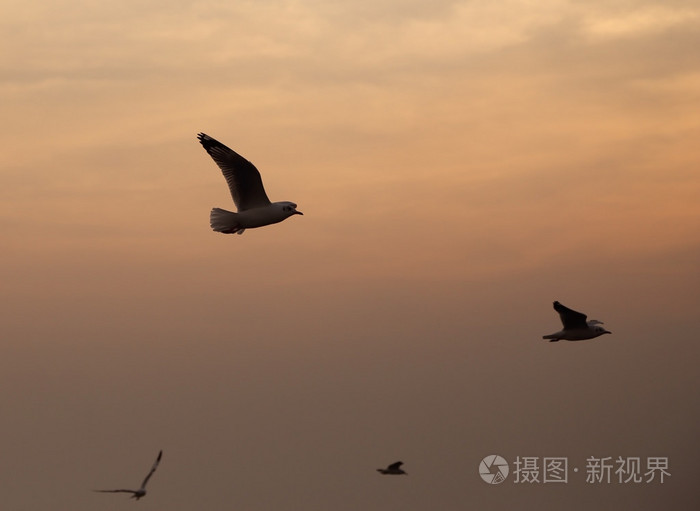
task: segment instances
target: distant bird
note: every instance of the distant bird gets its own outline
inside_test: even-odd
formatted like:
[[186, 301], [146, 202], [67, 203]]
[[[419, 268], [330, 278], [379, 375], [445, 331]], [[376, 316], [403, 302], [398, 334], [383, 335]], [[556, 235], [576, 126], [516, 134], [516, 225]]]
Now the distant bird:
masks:
[[405, 471], [400, 468], [403, 463], [404, 462], [398, 461], [389, 465], [384, 469], [380, 468], [376, 470], [385, 475], [408, 475]]
[[227, 182], [234, 202], [237, 208], [237, 213], [218, 208], [213, 208], [210, 214], [210, 224], [212, 229], [217, 232], [242, 234], [245, 229], [260, 227], [280, 222], [293, 215], [303, 215], [294, 202], [284, 201], [271, 203], [265, 192], [260, 174], [256, 167], [249, 161], [218, 141], [203, 133], [198, 133], [198, 139], [204, 148], [221, 170]]
[[570, 309], [556, 301], [553, 304], [554, 309], [559, 313], [563, 326], [562, 330], [553, 334], [543, 336], [543, 339], [549, 339], [551, 343], [563, 340], [575, 341], [591, 339], [602, 335], [611, 333], [601, 326], [603, 323], [597, 320], [586, 321], [587, 317], [585, 314]]
[[108, 492], [117, 493], [121, 492], [126, 493], [130, 493], [132, 494], [131, 498], [138, 500], [146, 495], [146, 485], [158, 466], [161, 460], [162, 456], [162, 449], [158, 455], [156, 460], [153, 465], [150, 471], [143, 481], [140, 488], [137, 490], [124, 489], [106, 490], [93, 490], [99, 492]]

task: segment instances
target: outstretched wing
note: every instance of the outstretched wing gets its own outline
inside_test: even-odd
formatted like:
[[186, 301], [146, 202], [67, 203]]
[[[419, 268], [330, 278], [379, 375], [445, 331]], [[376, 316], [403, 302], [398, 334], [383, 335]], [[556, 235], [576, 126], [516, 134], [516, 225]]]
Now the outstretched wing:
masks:
[[554, 309], [558, 312], [565, 330], [572, 329], [584, 329], [588, 327], [586, 320], [587, 316], [585, 314], [572, 310], [556, 301], [553, 304]]
[[396, 470], [400, 468], [403, 463], [404, 462], [398, 461], [396, 462], [391, 464], [386, 468], [389, 470]]
[[141, 487], [141, 489], [145, 489], [145, 487], [147, 483], [157, 468], [161, 460], [162, 456], [162, 450], [160, 450], [156, 460], [153, 465], [150, 471], [143, 481]]
[[203, 133], [198, 133], [198, 139], [204, 148], [221, 170], [228, 184], [234, 203], [239, 211], [265, 206], [271, 204], [264, 189], [260, 173], [252, 163], [223, 144]]
[[134, 490], [124, 489], [116, 489], [114, 490], [94, 490], [92, 491], [99, 492], [118, 493], [120, 492], [136, 494], [138, 492]]

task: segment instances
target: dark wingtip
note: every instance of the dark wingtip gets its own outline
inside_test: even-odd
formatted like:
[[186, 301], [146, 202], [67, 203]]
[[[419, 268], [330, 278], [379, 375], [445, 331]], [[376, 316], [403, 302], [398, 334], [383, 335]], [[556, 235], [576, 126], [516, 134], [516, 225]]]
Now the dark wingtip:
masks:
[[206, 134], [201, 131], [197, 136], [200, 143], [210, 156], [214, 156], [212, 154], [213, 149], [214, 150], [230, 152], [232, 150], [217, 140]]
[[209, 148], [219, 144], [218, 141], [217, 141], [208, 135], [202, 132], [201, 132], [197, 134], [197, 138], [204, 148], [208, 150]]

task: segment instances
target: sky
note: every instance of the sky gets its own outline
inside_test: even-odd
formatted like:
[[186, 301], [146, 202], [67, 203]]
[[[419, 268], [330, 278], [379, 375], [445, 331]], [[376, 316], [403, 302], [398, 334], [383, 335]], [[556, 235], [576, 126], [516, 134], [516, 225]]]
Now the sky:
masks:
[[[335, 510], [598, 509], [696, 509], [699, 454], [700, 209], [700, 7], [696, 2], [527, 0], [187, 1], [5, 0], [0, 8], [1, 197], [0, 376], [0, 484], [5, 508], [17, 511], [150, 509]], [[205, 132], [245, 156], [260, 169], [270, 199], [295, 201], [304, 215], [236, 236], [211, 232], [207, 218], [212, 207], [234, 208], [222, 174], [197, 141], [196, 133]], [[583, 342], [546, 343], [541, 337], [561, 328], [554, 299], [603, 322], [613, 334]], [[94, 489], [138, 487], [161, 448], [164, 458], [138, 505], [123, 494], [93, 493]], [[495, 454], [509, 462], [510, 476], [501, 484], [488, 484], [478, 475], [481, 460]], [[567, 460], [566, 481], [544, 483], [546, 457]], [[617, 463], [639, 458], [641, 482], [618, 482]], [[375, 469], [401, 459], [408, 476], [381, 476]], [[611, 465], [610, 482], [593, 479], [596, 459]], [[645, 476], [649, 463], [668, 463], [665, 480]], [[527, 459], [539, 472], [535, 483], [517, 470]]]

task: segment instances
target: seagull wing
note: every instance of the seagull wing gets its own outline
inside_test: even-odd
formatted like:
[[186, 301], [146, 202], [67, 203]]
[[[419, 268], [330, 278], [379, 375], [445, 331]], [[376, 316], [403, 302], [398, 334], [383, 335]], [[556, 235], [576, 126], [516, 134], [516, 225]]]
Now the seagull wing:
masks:
[[221, 170], [227, 182], [234, 202], [239, 211], [265, 206], [271, 204], [264, 189], [260, 173], [252, 163], [223, 144], [203, 133], [198, 133], [198, 139], [204, 148]]
[[399, 461], [396, 462], [391, 464], [386, 468], [389, 470], [395, 470], [399, 469], [403, 462]]
[[98, 492], [102, 492], [117, 493], [122, 492], [126, 493], [130, 493], [134, 494], [138, 492], [134, 490], [124, 489], [116, 489], [114, 490], [94, 490], [92, 491]]
[[586, 321], [587, 316], [585, 314], [572, 310], [556, 301], [553, 304], [554, 309], [558, 312], [565, 330], [574, 329], [588, 328]]
[[146, 485], [158, 466], [162, 457], [162, 450], [160, 450], [156, 460], [153, 465], [150, 471], [143, 481], [141, 487], [141, 489], [145, 489]]

